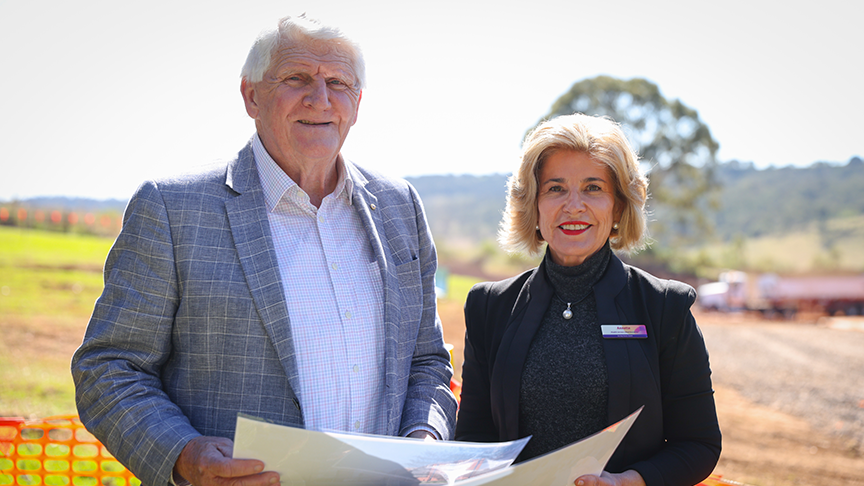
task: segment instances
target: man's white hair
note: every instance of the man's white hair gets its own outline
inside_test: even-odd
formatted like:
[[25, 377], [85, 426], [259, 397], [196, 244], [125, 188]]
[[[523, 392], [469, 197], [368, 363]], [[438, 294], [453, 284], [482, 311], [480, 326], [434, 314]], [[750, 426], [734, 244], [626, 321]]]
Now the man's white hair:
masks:
[[241, 71], [241, 77], [251, 82], [257, 82], [262, 80], [264, 74], [270, 66], [273, 53], [281, 43], [289, 45], [302, 45], [312, 43], [326, 43], [332, 45], [342, 54], [348, 56], [356, 79], [354, 88], [361, 89], [365, 88], [365, 62], [359, 45], [343, 33], [339, 28], [325, 25], [318, 21], [302, 15], [294, 17], [287, 17], [280, 19], [276, 28], [263, 31], [256, 39], [250, 50], [245, 63]]

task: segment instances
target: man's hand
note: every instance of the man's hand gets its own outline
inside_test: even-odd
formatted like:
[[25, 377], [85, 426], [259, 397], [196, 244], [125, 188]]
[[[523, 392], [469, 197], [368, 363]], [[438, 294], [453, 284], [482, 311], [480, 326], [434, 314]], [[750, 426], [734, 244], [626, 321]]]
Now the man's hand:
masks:
[[434, 434], [425, 430], [416, 430], [410, 433], [407, 437], [421, 439], [425, 441], [432, 441], [437, 440]]
[[275, 472], [263, 472], [264, 464], [260, 460], [246, 459], [232, 459], [233, 443], [230, 439], [220, 437], [200, 436], [192, 440], [185, 446], [177, 460], [174, 468], [175, 480], [179, 476], [196, 486], [271, 486], [279, 481], [279, 474]]

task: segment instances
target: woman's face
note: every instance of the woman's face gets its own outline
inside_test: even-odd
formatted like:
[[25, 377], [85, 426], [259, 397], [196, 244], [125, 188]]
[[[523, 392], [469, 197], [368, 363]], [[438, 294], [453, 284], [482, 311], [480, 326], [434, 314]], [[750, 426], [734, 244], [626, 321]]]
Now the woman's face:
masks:
[[539, 228], [543, 239], [548, 243], [553, 261], [564, 266], [577, 266], [601, 248], [610, 236], [612, 225], [619, 220], [621, 210], [617, 208], [613, 180], [607, 167], [582, 152], [559, 150], [548, 157], [543, 164], [539, 175], [538, 196]]

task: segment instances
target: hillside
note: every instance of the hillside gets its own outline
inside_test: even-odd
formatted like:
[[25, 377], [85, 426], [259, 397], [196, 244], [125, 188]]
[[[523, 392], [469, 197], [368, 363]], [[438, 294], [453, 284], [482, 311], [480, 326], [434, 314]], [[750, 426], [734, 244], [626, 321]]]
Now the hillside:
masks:
[[[713, 222], [715, 235], [726, 242], [739, 235], [747, 238], [783, 234], [793, 231], [809, 231], [814, 222], [824, 229], [829, 220], [848, 218], [864, 214], [864, 163], [859, 157], [842, 166], [820, 163], [804, 168], [787, 167], [758, 170], [751, 164], [732, 162], [720, 165], [717, 176], [721, 186], [719, 197], [720, 207], [708, 218]], [[413, 177], [408, 179], [417, 189], [424, 201], [432, 229], [437, 238], [480, 242], [494, 236], [505, 204], [506, 175], [470, 176], [458, 175]]]
[[[684, 252], [670, 248], [661, 240], [652, 245], [655, 251], [637, 257], [637, 263], [657, 265], [656, 259], [671, 259], [679, 264], [675, 271], [694, 272], [700, 267], [730, 267], [779, 272], [864, 271], [864, 162], [857, 156], [844, 165], [818, 163], [806, 168], [787, 167], [758, 170], [751, 164], [732, 162], [720, 165], [717, 175], [721, 185], [718, 197], [720, 207], [707, 214], [713, 229]], [[442, 260], [463, 258], [467, 255], [476, 260], [491, 256], [496, 250], [494, 240], [505, 204], [506, 174], [482, 176], [429, 176], [410, 178], [423, 199], [433, 234], [443, 253]]]
[[[721, 206], [713, 218], [717, 235], [726, 240], [741, 235], [748, 238], [786, 233], [809, 228], [814, 222], [824, 231], [829, 220], [864, 215], [864, 162], [858, 157], [843, 166], [818, 163], [806, 168], [795, 168], [791, 167], [757, 170], [750, 164], [729, 163], [720, 166], [718, 177], [723, 187], [720, 198]], [[825, 235], [830, 239], [833, 235]]]
[[[713, 231], [702, 235], [693, 247], [672, 249], [660, 239], [653, 246], [654, 251], [639, 256], [639, 264], [669, 262], [668, 254], [683, 267], [676, 271], [693, 272], [696, 267], [745, 267], [762, 271], [812, 272], [819, 269], [835, 271], [864, 271], [864, 164], [857, 156], [844, 165], [820, 163], [804, 168], [785, 167], [756, 170], [753, 165], [733, 161], [719, 166], [717, 176], [722, 186], [718, 196], [720, 207], [708, 213], [707, 219], [713, 224]], [[435, 175], [407, 178], [420, 193], [441, 258], [452, 267], [476, 276], [492, 276], [512, 273], [533, 263], [529, 261], [502, 256], [495, 240], [505, 203], [507, 174], [478, 175]], [[18, 208], [27, 208], [32, 216], [38, 209], [68, 211], [88, 211], [119, 216], [126, 202], [118, 200], [104, 201], [64, 198], [39, 198], [11, 203], [0, 202], [0, 218], [5, 208], [8, 219], [0, 222], [12, 225]], [[662, 219], [662, 211], [657, 211], [654, 219]], [[29, 223], [34, 227], [48, 226], [44, 224]]]
[[476, 244], [486, 240], [494, 240], [505, 205], [505, 194], [508, 175], [496, 174], [483, 176], [461, 175], [440, 175], [416, 177], [407, 179], [420, 193], [431, 229], [436, 241], [458, 246], [465, 243]]

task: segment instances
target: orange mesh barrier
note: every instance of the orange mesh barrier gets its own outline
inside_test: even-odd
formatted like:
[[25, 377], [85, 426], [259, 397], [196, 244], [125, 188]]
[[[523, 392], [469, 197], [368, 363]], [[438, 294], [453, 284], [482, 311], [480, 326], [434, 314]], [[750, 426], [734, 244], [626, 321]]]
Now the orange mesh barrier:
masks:
[[[22, 418], [0, 418], [0, 486], [101, 486], [140, 486], [141, 482], [109, 453], [84, 427], [77, 416], [63, 416], [36, 420], [26, 420]], [[713, 474], [697, 486], [741, 485], [741, 483], [723, 479], [720, 475]], [[451, 386], [458, 398], [461, 387], [460, 382], [452, 381]]]
[[77, 416], [63, 416], [34, 420], [27, 420], [20, 418], [0, 418], [0, 486], [101, 486], [140, 486], [141, 482], [136, 478], [107, 451], [97, 439], [84, 428]]
[[722, 475], [716, 474], [712, 474], [701, 483], [696, 486], [727, 486], [725, 485], [734, 486], [747, 486], [742, 483], [722, 478]]
[[450, 388], [455, 396], [458, 405], [461, 401], [461, 392], [462, 386], [460, 382], [455, 380], [451, 379], [450, 384]]

